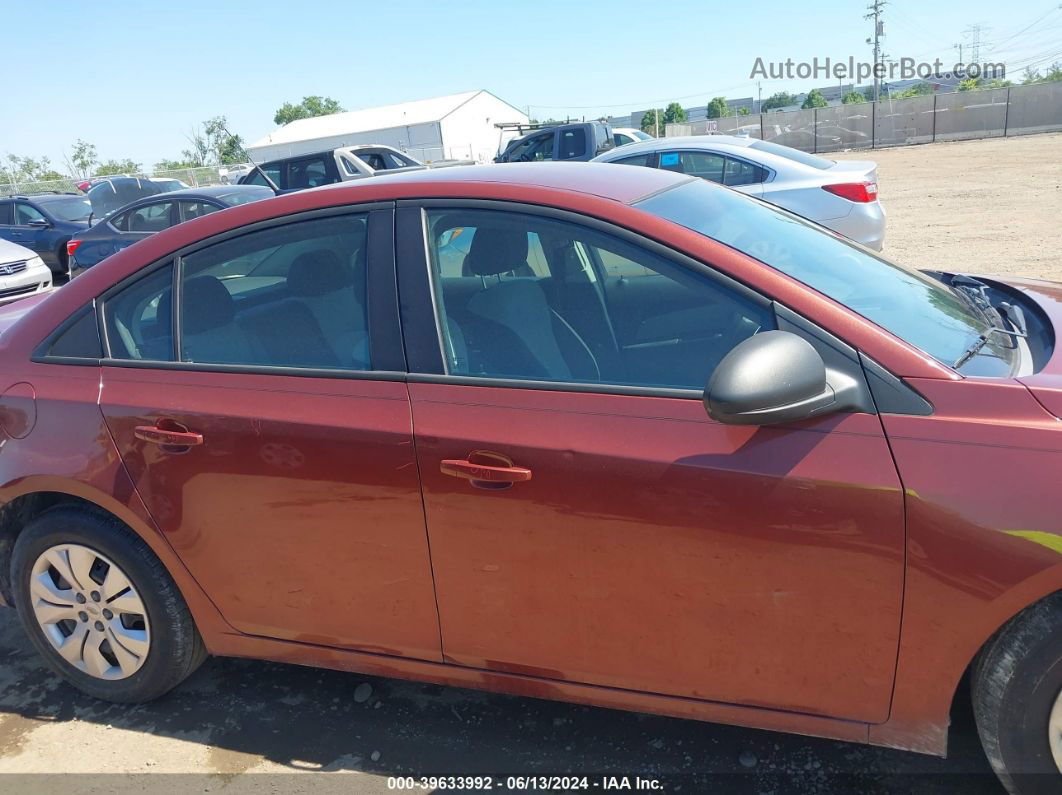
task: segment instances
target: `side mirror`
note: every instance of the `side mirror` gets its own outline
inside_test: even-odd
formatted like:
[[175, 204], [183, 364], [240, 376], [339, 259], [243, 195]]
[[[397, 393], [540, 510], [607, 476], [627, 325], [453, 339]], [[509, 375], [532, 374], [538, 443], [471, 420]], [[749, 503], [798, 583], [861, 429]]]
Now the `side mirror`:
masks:
[[812, 345], [801, 337], [789, 332], [772, 330], [759, 333], [741, 342], [727, 354], [715, 369], [706, 387], [703, 402], [710, 417], [724, 424], [768, 425], [795, 422], [842, 408], [834, 390], [827, 381], [826, 368], [822, 358]]

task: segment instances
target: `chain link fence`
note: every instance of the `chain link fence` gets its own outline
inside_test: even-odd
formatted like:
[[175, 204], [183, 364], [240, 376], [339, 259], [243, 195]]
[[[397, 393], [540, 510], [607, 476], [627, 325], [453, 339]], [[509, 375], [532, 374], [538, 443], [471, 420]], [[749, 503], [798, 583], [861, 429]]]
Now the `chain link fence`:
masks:
[[[146, 178], [179, 180], [189, 187], [235, 183], [241, 174], [245, 173], [248, 164], [223, 166], [210, 166], [172, 170], [143, 172], [109, 176], [125, 176]], [[80, 193], [78, 183], [106, 179], [108, 176], [99, 176], [84, 180], [66, 178], [59, 180], [49, 181], [0, 183], [0, 196], [13, 195], [29, 195], [53, 192], [64, 193]]]
[[691, 123], [667, 125], [666, 135], [704, 135], [712, 121], [720, 134], [745, 135], [778, 143], [812, 153], [825, 153], [850, 149], [873, 148], [1062, 131], [1062, 81], [1025, 86], [939, 94], [805, 110], [768, 112], [757, 116], [736, 116]]

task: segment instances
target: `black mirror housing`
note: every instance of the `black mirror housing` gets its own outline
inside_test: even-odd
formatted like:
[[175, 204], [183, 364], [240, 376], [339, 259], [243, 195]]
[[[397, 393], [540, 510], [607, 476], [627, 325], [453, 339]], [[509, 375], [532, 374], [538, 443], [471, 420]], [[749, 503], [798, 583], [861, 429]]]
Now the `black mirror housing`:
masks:
[[759, 333], [741, 342], [726, 355], [714, 371], [706, 387], [703, 400], [708, 416], [724, 424], [767, 425], [795, 422], [842, 408], [834, 390], [827, 380], [827, 371], [822, 357], [808, 341], [791, 332], [772, 330]]

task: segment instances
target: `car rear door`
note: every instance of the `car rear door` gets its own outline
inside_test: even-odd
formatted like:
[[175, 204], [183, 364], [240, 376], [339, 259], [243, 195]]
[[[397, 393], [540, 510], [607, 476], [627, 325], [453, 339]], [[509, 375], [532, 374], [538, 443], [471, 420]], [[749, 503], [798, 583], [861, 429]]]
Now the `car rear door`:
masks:
[[15, 200], [14, 205], [14, 214], [13, 241], [30, 249], [50, 262], [55, 262], [55, 255], [50, 249], [49, 243], [50, 235], [50, 223], [43, 214], [28, 202], [23, 200]]
[[[858, 356], [851, 348], [704, 265], [601, 222], [525, 206], [435, 201], [399, 209], [398, 261], [414, 427], [446, 659], [461, 665], [560, 680], [866, 721], [887, 718], [898, 642], [904, 563], [903, 499], [900, 484], [874, 405], [866, 398], [863, 410], [782, 427], [729, 427], [706, 417], [700, 385], [733, 344], [775, 324], [799, 331], [834, 365], [862, 380]], [[643, 294], [688, 292], [684, 306], [664, 306], [633, 319], [601, 289], [597, 262], [626, 260], [629, 281], [639, 278], [675, 285]], [[444, 258], [457, 230], [470, 242], [460, 270]], [[547, 253], [549, 277], [522, 261], [540, 246]]]
[[440, 660], [437, 619], [398, 327], [392, 256], [393, 210], [382, 205], [273, 221], [243, 233], [224, 236], [146, 269], [104, 296], [103, 313], [109, 357], [103, 365], [100, 405], [127, 469], [159, 529], [232, 626], [244, 633], [423, 659]]

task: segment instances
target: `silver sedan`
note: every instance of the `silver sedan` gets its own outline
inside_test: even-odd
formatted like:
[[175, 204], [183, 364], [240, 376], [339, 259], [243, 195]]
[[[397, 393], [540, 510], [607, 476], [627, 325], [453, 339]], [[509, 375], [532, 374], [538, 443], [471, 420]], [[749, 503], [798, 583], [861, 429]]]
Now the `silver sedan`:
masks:
[[656, 139], [618, 147], [594, 158], [594, 162], [604, 162], [652, 167], [681, 172], [720, 183], [785, 208], [875, 250], [882, 249], [885, 229], [885, 212], [877, 197], [877, 165], [870, 161], [833, 161], [795, 149], [755, 138], [720, 135], [707, 135]]

